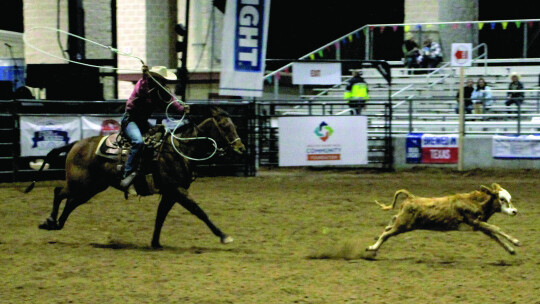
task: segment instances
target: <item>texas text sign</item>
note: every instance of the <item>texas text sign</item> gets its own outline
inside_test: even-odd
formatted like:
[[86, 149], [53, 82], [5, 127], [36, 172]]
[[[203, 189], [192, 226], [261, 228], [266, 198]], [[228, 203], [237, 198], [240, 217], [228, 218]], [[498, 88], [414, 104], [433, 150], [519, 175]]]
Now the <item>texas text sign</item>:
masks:
[[439, 135], [416, 133], [407, 135], [406, 150], [407, 163], [421, 163], [444, 164], [448, 164], [457, 163], [458, 159], [458, 134]]

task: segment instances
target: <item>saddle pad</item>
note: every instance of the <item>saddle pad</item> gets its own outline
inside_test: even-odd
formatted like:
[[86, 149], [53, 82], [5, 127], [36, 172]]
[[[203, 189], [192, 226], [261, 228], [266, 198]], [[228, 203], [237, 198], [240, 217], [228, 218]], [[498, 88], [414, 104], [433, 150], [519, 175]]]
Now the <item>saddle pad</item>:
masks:
[[114, 159], [118, 159], [118, 153], [127, 154], [127, 150], [119, 147], [117, 143], [120, 139], [119, 135], [118, 133], [114, 133], [109, 135], [102, 137], [99, 142], [96, 149], [95, 154], [104, 157]]

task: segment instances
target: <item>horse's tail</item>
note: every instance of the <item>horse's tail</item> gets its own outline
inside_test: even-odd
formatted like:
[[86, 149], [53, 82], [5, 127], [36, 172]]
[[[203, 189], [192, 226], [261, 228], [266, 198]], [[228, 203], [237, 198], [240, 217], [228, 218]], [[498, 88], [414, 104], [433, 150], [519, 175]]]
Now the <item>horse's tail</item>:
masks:
[[[39, 172], [43, 171], [46, 165], [46, 164], [50, 163], [51, 160], [57, 157], [62, 153], [67, 153], [70, 151], [77, 141], [74, 142], [64, 146], [52, 149], [46, 156], [41, 165], [41, 166], [37, 172]], [[36, 182], [35, 180], [25, 189], [24, 193], [28, 193], [33, 190], [34, 187]]]
[[407, 196], [407, 197], [411, 197], [415, 196], [411, 194], [411, 193], [404, 189], [403, 189], [396, 191], [393, 201], [391, 205], [385, 205], [381, 203], [380, 203], [376, 200], [375, 199], [375, 203], [379, 205], [384, 210], [389, 210], [393, 209], [396, 203], [399, 194], [403, 194]]

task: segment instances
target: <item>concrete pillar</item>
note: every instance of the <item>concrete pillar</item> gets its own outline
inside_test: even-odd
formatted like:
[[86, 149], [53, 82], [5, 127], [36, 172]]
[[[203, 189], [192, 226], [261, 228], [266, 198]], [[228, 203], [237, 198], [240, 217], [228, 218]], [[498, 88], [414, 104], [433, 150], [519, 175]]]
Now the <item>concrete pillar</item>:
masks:
[[[440, 21], [477, 21], [479, 8], [478, 0], [439, 0], [439, 13]], [[474, 48], [478, 43], [478, 27], [474, 24], [468, 28], [464, 23], [455, 28], [449, 25], [440, 30], [441, 46], [443, 49], [445, 61], [449, 61], [450, 57], [451, 45], [453, 43], [472, 43]]]

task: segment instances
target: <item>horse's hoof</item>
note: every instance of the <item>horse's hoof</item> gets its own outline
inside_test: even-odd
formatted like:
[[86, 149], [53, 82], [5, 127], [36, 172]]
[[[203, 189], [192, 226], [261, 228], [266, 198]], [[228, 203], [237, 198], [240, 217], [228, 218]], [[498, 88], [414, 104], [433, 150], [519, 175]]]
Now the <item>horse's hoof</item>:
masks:
[[228, 244], [233, 242], [235, 240], [231, 237], [229, 236], [225, 236], [221, 238], [221, 243], [224, 244]]
[[52, 218], [47, 218], [43, 223], [38, 226], [39, 229], [50, 230], [59, 230], [59, 228], [56, 220], [50, 219]]

